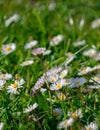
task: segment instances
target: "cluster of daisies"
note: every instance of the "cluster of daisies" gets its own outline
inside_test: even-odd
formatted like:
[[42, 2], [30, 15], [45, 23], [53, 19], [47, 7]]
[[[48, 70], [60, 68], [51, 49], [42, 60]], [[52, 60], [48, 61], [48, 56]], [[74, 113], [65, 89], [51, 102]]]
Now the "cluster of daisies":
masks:
[[[39, 90], [44, 95], [46, 91], [50, 91], [51, 93], [55, 92], [57, 97], [60, 101], [65, 100], [66, 100], [66, 96], [62, 91], [63, 87], [65, 89], [72, 89], [81, 87], [85, 85], [85, 88], [92, 89], [99, 89], [100, 87], [100, 75], [98, 72], [96, 75], [92, 75], [88, 80], [84, 76], [89, 73], [95, 72], [95, 71], [100, 69], [100, 64], [93, 67], [85, 66], [79, 69], [77, 73], [77, 77], [75, 77], [67, 78], [68, 72], [69, 74], [71, 69], [70, 65], [68, 66], [69, 63], [73, 61], [76, 57], [76, 52], [74, 55], [72, 52], [69, 52], [65, 53], [66, 58], [67, 57], [63, 65], [53, 67], [45, 72], [43, 74], [36, 82], [31, 90], [31, 95], [34, 96]], [[0, 91], [1, 91], [5, 88], [6, 88], [8, 93], [12, 95], [15, 95], [13, 94], [19, 95], [24, 87], [25, 82], [26, 81], [22, 78], [13, 77], [12, 74], [6, 73], [7, 74], [0, 73]], [[53, 50], [49, 50], [44, 47], [38, 47], [39, 44], [37, 40], [32, 40], [24, 45], [24, 47], [23, 47], [25, 50], [32, 49], [31, 54], [32, 54], [32, 58], [24, 61], [20, 63], [20, 66], [28, 66], [33, 64], [34, 62], [34, 57], [46, 56], [54, 52], [51, 51]], [[67, 118], [60, 122], [57, 126], [58, 129], [65, 129], [70, 128], [82, 118], [83, 114], [81, 109], [79, 109], [74, 112], [68, 112], [67, 114]], [[93, 47], [87, 50], [83, 51], [82, 56], [87, 57], [96, 61], [100, 61], [100, 51], [96, 50], [96, 49], [95, 45]], [[1, 52], [3, 56], [6, 56], [10, 54], [15, 51], [16, 51], [17, 47], [18, 46], [14, 43], [8, 43], [10, 44], [6, 44], [2, 45]], [[55, 36], [50, 40], [49, 45], [51, 49], [56, 46], [57, 46], [62, 42], [64, 41], [64, 36], [61, 34], [59, 34]], [[18, 22], [18, 20], [21, 20], [19, 14], [15, 14], [9, 18], [5, 20], [5, 26], [8, 27], [12, 24]], [[53, 108], [52, 111], [52, 115], [58, 119], [62, 119], [64, 114], [62, 109], [60, 108]], [[98, 125], [95, 121], [93, 122], [88, 123], [81, 129], [84, 130], [98, 130]], [[36, 101], [34, 104], [30, 105], [24, 109], [23, 113], [25, 114], [33, 112], [35, 109], [39, 107], [39, 105]], [[87, 41], [83, 39], [84, 40], [79, 40], [72, 43], [72, 46], [76, 48], [81, 47], [87, 45]], [[100, 25], [100, 18], [98, 18], [91, 22], [91, 28], [94, 29], [99, 27]], [[56, 7], [56, 3], [50, 3], [50, 4], [48, 8], [51, 12]], [[84, 18], [82, 18], [79, 24], [80, 28], [82, 28], [86, 22]], [[74, 19], [70, 16], [69, 20], [70, 26], [74, 25]], [[2, 121], [0, 124], [0, 130], [2, 130], [4, 124]], [[53, 103], [53, 96], [52, 99], [48, 98], [47, 97], [47, 101], [51, 102], [52, 101]], [[34, 121], [35, 120], [34, 115], [32, 117]]]
[[0, 90], [2, 90], [6, 85], [7, 81], [12, 80], [12, 84], [8, 85], [7, 88], [7, 92], [13, 94], [18, 94], [19, 92], [19, 88], [22, 88], [24, 83], [25, 83], [25, 82], [23, 78], [19, 79], [14, 79], [12, 75], [7, 73], [6, 74], [0, 73]]

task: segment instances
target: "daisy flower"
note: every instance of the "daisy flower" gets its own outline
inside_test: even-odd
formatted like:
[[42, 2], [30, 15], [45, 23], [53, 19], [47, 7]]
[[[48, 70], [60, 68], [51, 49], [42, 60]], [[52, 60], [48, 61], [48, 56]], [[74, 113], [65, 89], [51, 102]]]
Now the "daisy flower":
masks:
[[78, 74], [79, 76], [84, 75], [94, 70], [90, 67], [86, 67], [82, 69], [78, 72]]
[[12, 79], [12, 75], [7, 73], [5, 74], [0, 74], [0, 80], [8, 80]]
[[100, 18], [98, 18], [94, 20], [91, 24], [91, 28], [93, 28], [94, 29], [99, 27], [100, 25]]
[[14, 43], [8, 43], [10, 44], [3, 45], [2, 48], [2, 53], [3, 55], [7, 55], [11, 53], [16, 50], [16, 44]]
[[34, 55], [38, 55], [43, 54], [46, 49], [47, 48], [39, 47], [41, 48], [37, 48], [33, 50], [32, 51], [33, 56]]
[[68, 52], [64, 54], [69, 58], [71, 58], [74, 54], [72, 52]]
[[5, 80], [0, 80], [0, 89], [1, 91], [4, 86], [6, 82]]
[[2, 122], [0, 122], [0, 130], [3, 130], [4, 123]]
[[50, 73], [48, 74], [47, 72], [46, 76], [45, 76], [47, 81], [51, 83], [53, 83], [57, 81], [59, 77], [58, 74], [54, 73], [56, 74], [52, 73]]
[[62, 87], [66, 85], [66, 80], [65, 79], [61, 79], [59, 80], [54, 83], [50, 85], [50, 90], [52, 90], [52, 91], [61, 89]]
[[34, 40], [30, 42], [25, 44], [24, 48], [27, 49], [28, 49], [32, 48], [38, 44], [38, 41], [36, 40]]
[[71, 52], [69, 52], [64, 54], [68, 57], [67, 58], [65, 61], [65, 65], [67, 65], [74, 60], [75, 56], [76, 55]]
[[58, 91], [57, 96], [61, 101], [66, 99], [66, 97], [62, 92], [59, 92]]
[[32, 64], [33, 64], [33, 60], [28, 60], [23, 62], [19, 65], [24, 66], [28, 66]]
[[19, 94], [18, 89], [24, 87], [22, 86], [25, 82], [24, 79], [19, 80], [21, 81], [15, 80], [14, 83], [9, 86], [8, 85], [7, 91], [8, 89], [8, 93], [15, 94]]
[[57, 108], [53, 109], [52, 113], [54, 117], [61, 118], [63, 116], [63, 112], [61, 108]]
[[65, 77], [68, 73], [69, 69], [66, 68], [65, 70], [61, 71], [59, 76], [61, 79]]
[[60, 71], [64, 68], [61, 66], [55, 66], [57, 67], [52, 67], [51, 69], [46, 72], [46, 75], [56, 74], [54, 73], [58, 74], [60, 72], [62, 72]]
[[83, 55], [88, 57], [92, 57], [97, 54], [97, 51], [94, 49], [90, 49], [88, 50], [83, 52]]
[[44, 85], [45, 81], [45, 76], [44, 75], [40, 77], [35, 84], [31, 91], [31, 95], [34, 95], [38, 89], [39, 89]]
[[74, 119], [74, 120], [78, 118], [82, 118], [83, 114], [82, 116], [82, 111], [83, 110], [79, 109], [74, 112], [68, 112], [68, 116]]
[[99, 61], [100, 61], [100, 52], [99, 52], [97, 53], [93, 56], [93, 58], [94, 60]]
[[17, 22], [19, 18], [19, 15], [18, 14], [14, 14], [14, 15], [10, 17], [10, 18], [5, 21], [5, 26], [7, 27], [8, 26], [13, 22]]
[[82, 40], [82, 41], [73, 42], [73, 46], [78, 47], [76, 46], [81, 46], [86, 44], [86, 40]]
[[100, 85], [88, 85], [88, 87], [86, 88], [93, 89], [100, 89]]
[[27, 106], [29, 107], [25, 109], [24, 112], [24, 113], [28, 113], [34, 110], [38, 107], [38, 104], [36, 103], [32, 104], [34, 105]]
[[100, 74], [96, 74], [98, 75], [92, 77], [89, 81], [90, 82], [94, 82], [94, 81], [98, 83], [99, 85], [100, 83]]
[[97, 65], [93, 67], [93, 70], [97, 70], [100, 69], [100, 65]]
[[98, 126], [95, 122], [91, 122], [89, 125], [85, 126], [85, 129], [88, 130], [98, 130]]
[[63, 36], [59, 34], [59, 35], [56, 36], [52, 38], [50, 42], [50, 46], [54, 46], [59, 45], [60, 42], [63, 41], [64, 37]]
[[76, 77], [78, 78], [73, 78], [70, 85], [69, 84], [68, 88], [72, 88], [79, 87], [86, 83], [86, 79], [81, 77], [80, 78]]
[[63, 121], [60, 122], [57, 127], [58, 129], [62, 129], [67, 128], [73, 125], [74, 121], [74, 119], [72, 118], [68, 118], [70, 119], [67, 119]]
[[44, 51], [43, 55], [45, 56], [50, 54], [51, 52], [51, 50], [47, 50], [45, 51]]

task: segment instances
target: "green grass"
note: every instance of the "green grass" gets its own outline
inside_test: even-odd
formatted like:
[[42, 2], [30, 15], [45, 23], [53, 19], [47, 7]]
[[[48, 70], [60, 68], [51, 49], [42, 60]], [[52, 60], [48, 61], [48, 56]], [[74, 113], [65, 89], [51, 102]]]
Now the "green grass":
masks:
[[[56, 6], [52, 11], [48, 10], [50, 2], [49, 0], [39, 0], [35, 1], [29, 0], [23, 0], [22, 4], [21, 2], [5, 0], [1, 0], [0, 3], [0, 50], [2, 49], [2, 45], [10, 43], [16, 43], [16, 50], [7, 56], [3, 56], [0, 51], [0, 71], [3, 73], [9, 73], [13, 75], [13, 80], [7, 81], [7, 82], [2, 90], [0, 90], [0, 122], [4, 122], [3, 130], [56, 130], [59, 123], [64, 119], [68, 119], [68, 110], [73, 112], [80, 108], [81, 108], [83, 114], [82, 118], [77, 120], [72, 127], [68, 128], [68, 130], [80, 130], [83, 126], [95, 121], [98, 123], [98, 130], [100, 129], [100, 89], [91, 89], [86, 93], [84, 93], [84, 89], [89, 85], [88, 81], [92, 75], [100, 74], [100, 70], [93, 71], [93, 72], [83, 76], [87, 79], [87, 83], [79, 88], [68, 89], [66, 86], [59, 90], [59, 91], [64, 93], [66, 95], [66, 99], [64, 101], [59, 100], [56, 95], [58, 91], [50, 91], [49, 89], [42, 95], [39, 89], [36, 95], [31, 96], [31, 90], [38, 79], [42, 76], [44, 72], [52, 68], [52, 67], [62, 65], [66, 59], [65, 53], [70, 52], [75, 53], [81, 49], [81, 47], [75, 47], [71, 44], [78, 40], [87, 40], [87, 46], [84, 50], [87, 50], [93, 46], [91, 45], [95, 45], [97, 50], [100, 51], [100, 27], [95, 29], [91, 29], [91, 23], [94, 19], [99, 18], [100, 14], [100, 4], [99, 0], [95, 2], [95, 0], [84, 0], [79, 1], [75, 0], [70, 1], [68, 0], [55, 0]], [[68, 78], [76, 78], [79, 71], [81, 67], [86, 67], [88, 66], [93, 67], [100, 64], [100, 61], [96, 61], [91, 58], [86, 57], [82, 55], [83, 49], [82, 51], [77, 54], [75, 59], [67, 65], [71, 67], [69, 72], [66, 76], [66, 80]], [[32, 49], [24, 50], [24, 44], [33, 40], [38, 40], [39, 44], [38, 43], [37, 47], [46, 47], [46, 49], [51, 50], [51, 54], [40, 58], [40, 60], [36, 57], [31, 54]], [[17, 73], [19, 77], [19, 79], [24, 77], [25, 83], [23, 86], [19, 95], [12, 95], [7, 92], [7, 88], [13, 81]], [[64, 36], [64, 40], [57, 46], [52, 47], [49, 45], [50, 39], [59, 34], [61, 34]], [[12, 16], [15, 13], [19, 14], [20, 18], [17, 22], [11, 24], [7, 27], [5, 27], [5, 20]], [[63, 112], [63, 116], [59, 119], [52, 115], [52, 110], [55, 108], [61, 108]], [[24, 110], [30, 105], [35, 103], [36, 101], [39, 105], [37, 109], [29, 113], [23, 113]], [[19, 66], [22, 62], [29, 59], [34, 59], [34, 63], [32, 65], [25, 67]], [[84, 27], [80, 29], [79, 25], [81, 18], [85, 18], [85, 22]], [[74, 25], [70, 25], [69, 22], [70, 17], [72, 17], [74, 21]], [[31, 119], [33, 114], [36, 118], [36, 121]], [[47, 89], [47, 83], [42, 87]], [[50, 102], [45, 99], [50, 98]], [[20, 112], [20, 115], [17, 113]]]

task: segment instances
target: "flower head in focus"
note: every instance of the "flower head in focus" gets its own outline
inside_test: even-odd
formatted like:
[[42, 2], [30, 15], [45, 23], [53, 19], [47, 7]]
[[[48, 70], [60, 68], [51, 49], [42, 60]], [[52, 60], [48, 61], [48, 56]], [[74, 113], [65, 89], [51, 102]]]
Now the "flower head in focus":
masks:
[[2, 53], [3, 55], [7, 55], [11, 53], [16, 50], [16, 44], [14, 43], [8, 43], [10, 44], [3, 45], [2, 48]]
[[22, 86], [25, 82], [24, 79], [19, 80], [21, 81], [15, 80], [14, 83], [9, 86], [8, 85], [7, 91], [8, 89], [8, 93], [15, 94], [19, 94], [18, 89], [24, 87]]

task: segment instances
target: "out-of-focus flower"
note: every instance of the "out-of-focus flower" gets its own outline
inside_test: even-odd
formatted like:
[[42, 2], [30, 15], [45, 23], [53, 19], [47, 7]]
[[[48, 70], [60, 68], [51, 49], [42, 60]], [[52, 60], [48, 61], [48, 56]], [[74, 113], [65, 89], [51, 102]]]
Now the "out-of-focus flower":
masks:
[[69, 52], [64, 54], [68, 57], [67, 58], [65, 61], [65, 67], [67, 65], [74, 60], [75, 56], [76, 55], [71, 52]]
[[28, 60], [23, 62], [19, 65], [24, 66], [28, 66], [32, 64], [33, 64], [33, 60]]
[[78, 47], [76, 46], [81, 46], [86, 44], [86, 40], [82, 40], [82, 41], [73, 42], [73, 46]]
[[85, 21], [83, 18], [80, 20], [79, 26], [81, 29], [84, 25]]
[[100, 83], [100, 74], [96, 74], [98, 75], [92, 77], [89, 81], [90, 82], [92, 82], [93, 84], [94, 81], [98, 83], [99, 85]]
[[98, 18], [94, 20], [91, 24], [91, 28], [93, 28], [94, 29], [99, 27], [100, 25], [100, 18]]
[[10, 43], [2, 46], [2, 51], [1, 49], [2, 53], [2, 54], [7, 55], [13, 52], [13, 50], [14, 52], [16, 48], [16, 44], [14, 43]]
[[62, 71], [63, 67], [61, 66], [55, 66], [57, 67], [52, 67], [51, 69], [46, 72], [47, 77], [48, 76], [53, 74], [57, 74]]
[[7, 73], [5, 74], [0, 74], [0, 80], [10, 80], [12, 77], [12, 75]]
[[88, 74], [88, 73], [93, 71], [98, 70], [100, 69], [100, 65], [97, 65], [92, 68], [90, 67], [86, 67], [80, 70], [81, 71], [77, 74], [79, 75], [83, 75]]
[[46, 76], [45, 76], [47, 81], [51, 83], [53, 83], [57, 81], [59, 77], [58, 74], [54, 73], [50, 73], [48, 74], [47, 72]]
[[85, 130], [98, 130], [98, 126], [97, 123], [93, 122], [92, 121], [89, 125], [85, 126]]
[[58, 92], [60, 93], [57, 93], [57, 96], [61, 101], [66, 99], [66, 97], [62, 92]]
[[5, 26], [7, 27], [8, 26], [13, 22], [17, 22], [19, 19], [19, 15], [18, 14], [14, 14], [14, 15], [10, 17], [10, 18], [5, 21]]
[[94, 57], [92, 56], [96, 55], [97, 51], [94, 49], [90, 49], [88, 50], [83, 52], [83, 55], [89, 57]]
[[54, 109], [53, 109], [52, 113], [54, 117], [59, 118], [61, 118], [63, 114], [63, 112], [61, 108], [56, 108]]
[[44, 51], [43, 55], [45, 56], [50, 54], [51, 52], [51, 50], [47, 50], [45, 51]]
[[69, 18], [69, 24], [72, 25], [74, 24], [74, 20], [71, 18]]
[[64, 37], [63, 36], [59, 34], [59, 35], [56, 36], [52, 38], [50, 42], [50, 46], [54, 46], [59, 45], [60, 42], [63, 41]]
[[19, 80], [21, 81], [15, 80], [14, 83], [9, 86], [8, 85], [7, 91], [8, 89], [8, 93], [15, 94], [19, 94], [18, 89], [24, 87], [22, 86], [25, 82], [24, 79]]
[[59, 129], [68, 128], [68, 127], [73, 125], [74, 121], [74, 119], [72, 118], [67, 119], [65, 120], [60, 122], [57, 127]]
[[0, 89], [1, 91], [4, 86], [6, 82], [5, 80], [0, 80]]
[[100, 85], [88, 85], [88, 87], [86, 88], [93, 89], [100, 89]]
[[45, 82], [45, 76], [44, 75], [40, 77], [35, 84], [31, 91], [31, 95], [33, 96], [36, 92], [36, 91], [42, 87]]
[[38, 41], [36, 40], [34, 40], [30, 42], [25, 44], [24, 48], [27, 49], [28, 49], [32, 48], [38, 44]]
[[66, 69], [61, 71], [59, 75], [59, 76], [61, 79], [65, 77], [67, 74], [69, 70], [67, 67]]
[[69, 84], [68, 88], [73, 88], [81, 86], [86, 83], [86, 79], [81, 77], [80, 78], [76, 77], [78, 78], [73, 78], [70, 85]]
[[51, 2], [48, 7], [48, 10], [51, 11], [55, 9], [56, 5], [56, 3], [55, 2]]
[[32, 54], [35, 55], [39, 55], [43, 54], [46, 49], [47, 48], [39, 47], [41, 48], [37, 48], [33, 50], [32, 49]]
[[99, 61], [100, 61], [100, 52], [97, 52], [93, 57], [94, 60]]
[[32, 104], [34, 105], [27, 106], [29, 107], [25, 109], [24, 112], [24, 113], [28, 113], [32, 111], [38, 107], [38, 104], [36, 103]]
[[46, 92], [48, 90], [45, 88], [40, 88], [40, 91], [42, 94]]
[[0, 122], [0, 130], [3, 130], [4, 123], [2, 122]]
[[78, 118], [82, 118], [83, 114], [82, 116], [82, 111], [83, 110], [79, 109], [74, 112], [68, 112], [68, 116], [74, 119], [75, 120]]
[[82, 69], [81, 69], [78, 74], [78, 75], [82, 76], [80, 75], [84, 75], [92, 71], [93, 69], [90, 67], [86, 67]]

